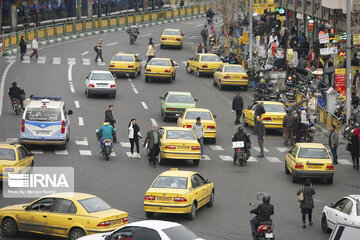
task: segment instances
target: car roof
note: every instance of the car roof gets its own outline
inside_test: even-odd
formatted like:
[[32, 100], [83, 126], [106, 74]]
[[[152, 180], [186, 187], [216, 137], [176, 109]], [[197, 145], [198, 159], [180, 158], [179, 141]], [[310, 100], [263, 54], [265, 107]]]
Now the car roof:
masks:
[[102, 70], [92, 70], [91, 73], [107, 73], [111, 74], [110, 71]]
[[347, 197], [354, 199], [352, 200], [357, 200], [355, 201], [360, 202], [360, 195], [350, 195]]
[[[263, 101], [262, 102], [264, 102], [264, 105], [268, 104], [277, 105], [285, 105], [283, 103], [274, 101]], [[262, 101], [258, 101], [255, 103], [257, 103], [261, 102]]]
[[32, 99], [27, 106], [27, 108], [30, 107], [40, 107], [46, 105], [46, 107], [53, 108], [61, 108], [64, 102], [62, 101], [57, 100], [43, 99]]
[[300, 146], [300, 148], [325, 148], [325, 146], [321, 143], [297, 143], [298, 146]]
[[212, 112], [208, 109], [204, 108], [186, 108], [186, 111], [203, 112], [210, 112], [210, 113]]
[[164, 31], [168, 31], [166, 30], [173, 31], [180, 31], [180, 29], [164, 29]]
[[181, 127], [169, 126], [162, 126], [164, 127], [160, 127], [166, 130], [178, 130], [191, 131], [192, 133], [192, 129], [185, 128]]
[[225, 63], [222, 65], [227, 66], [232, 66], [239, 67], [243, 67], [243, 66], [239, 64], [235, 64]]
[[172, 60], [169, 58], [153, 58], [150, 60]]
[[211, 53], [198, 53], [198, 55], [203, 56], [218, 56], [218, 55]]
[[171, 169], [169, 170], [164, 172], [159, 175], [160, 176], [172, 176], [183, 177], [187, 177], [192, 176], [192, 175], [197, 173], [198, 172], [191, 171], [179, 170], [175, 169]]
[[76, 200], [80, 200], [90, 198], [97, 197], [94, 195], [85, 193], [73, 192], [60, 192], [62, 193], [58, 193], [50, 195], [44, 196], [51, 198], [51, 197], [58, 198], [71, 199]]
[[134, 226], [150, 228], [157, 230], [160, 230], [173, 227], [180, 226], [181, 226], [181, 224], [174, 222], [165, 221], [157, 220], [142, 220], [144, 221], [139, 221], [135, 222], [125, 225], [125, 227], [128, 226]]
[[136, 54], [128, 54], [121, 52], [118, 53], [114, 56], [133, 56]]
[[187, 95], [191, 96], [191, 93], [189, 92], [184, 92], [172, 91], [168, 91], [168, 94], [171, 95]]
[[22, 145], [20, 144], [13, 143], [15, 144], [13, 144], [5, 142], [0, 142], [0, 149], [15, 149], [20, 146]]

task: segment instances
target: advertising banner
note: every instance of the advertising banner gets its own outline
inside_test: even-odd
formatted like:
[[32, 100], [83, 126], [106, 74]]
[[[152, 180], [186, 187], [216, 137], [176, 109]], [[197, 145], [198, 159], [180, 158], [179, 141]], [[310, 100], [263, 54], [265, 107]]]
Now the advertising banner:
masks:
[[339, 68], [335, 69], [335, 90], [340, 93], [344, 96], [346, 96], [346, 69], [344, 68]]

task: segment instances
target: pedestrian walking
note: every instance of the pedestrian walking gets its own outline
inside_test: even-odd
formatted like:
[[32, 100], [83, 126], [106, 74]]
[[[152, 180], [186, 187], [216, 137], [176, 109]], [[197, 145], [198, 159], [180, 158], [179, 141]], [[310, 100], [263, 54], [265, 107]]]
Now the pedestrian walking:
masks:
[[[136, 123], [136, 119], [131, 119], [131, 120], [128, 127], [128, 135], [130, 143], [131, 157], [136, 157], [141, 158], [140, 154], [139, 153], [139, 137], [141, 140], [142, 136], [141, 135], [139, 126]], [[137, 154], [134, 154], [134, 145], [136, 145]]]
[[24, 36], [21, 36], [20, 43], [19, 42], [20, 51], [21, 55], [20, 53], [21, 61], [25, 60], [23, 58], [26, 53], [27, 48], [27, 44], [24, 39]]
[[155, 46], [154, 42], [150, 42], [148, 48], [147, 54], [146, 55], [148, 59], [147, 60], [146, 64], [145, 65], [145, 69], [147, 65], [150, 60], [155, 57]]
[[159, 147], [160, 145], [160, 134], [157, 128], [158, 128], [158, 125], [155, 123], [153, 123], [152, 128], [153, 129], [147, 132], [143, 145], [143, 148], [145, 148], [146, 144], [148, 149], [149, 149], [149, 157], [150, 155], [149, 164], [152, 165], [155, 169], [156, 167], [156, 158], [158, 157], [160, 149]]
[[302, 111], [298, 110], [298, 113], [295, 119], [295, 134], [296, 136], [295, 143], [297, 143], [301, 141], [302, 130], [303, 126], [302, 119], [301, 114], [302, 116]]
[[[116, 121], [114, 118], [112, 113], [114, 109], [114, 106], [113, 105], [109, 105], [107, 110], [105, 112], [105, 122], [109, 122], [109, 124], [113, 126], [114, 130], [115, 128], [114, 123], [115, 125]], [[114, 143], [117, 143], [117, 139], [116, 134], [113, 139], [114, 139]]]
[[332, 155], [333, 155], [333, 164], [337, 165], [338, 156], [337, 156], [338, 138], [338, 134], [336, 130], [336, 126], [333, 124], [332, 124], [330, 129], [329, 142], [330, 147]]
[[32, 42], [32, 49], [33, 51], [31, 55], [30, 56], [31, 59], [35, 54], [36, 59], [38, 59], [38, 42], [36, 38], [35, 36]]
[[192, 129], [197, 139], [200, 144], [201, 154], [201, 158], [204, 159], [204, 127], [202, 123], [201, 124], [201, 119], [202, 118], [198, 117], [196, 118], [196, 122], [193, 124]]
[[99, 61], [98, 60], [99, 57], [103, 63], [104, 62], [102, 54], [103, 41], [104, 40], [100, 39], [96, 46], [96, 55], [95, 62]]
[[203, 43], [201, 45], [201, 53], [208, 53], [207, 49]]
[[262, 121], [260, 116], [257, 116], [257, 133], [258, 143], [260, 150], [260, 154], [256, 157], [263, 158], [264, 156], [264, 143], [266, 131], [265, 127]]
[[254, 122], [253, 135], [255, 135], [257, 131], [257, 116], [260, 116], [260, 120], [262, 115], [263, 114], [265, 113], [264, 102], [260, 102], [256, 107], [254, 117]]
[[240, 120], [241, 114], [242, 116], [243, 106], [243, 101], [242, 94], [241, 92], [237, 92], [239, 93], [233, 98], [232, 105], [232, 110], [236, 112], [236, 118], [234, 122], [237, 125], [241, 123]]
[[208, 33], [207, 25], [203, 25], [205, 26], [201, 29], [201, 35], [203, 42], [205, 46], [207, 45]]
[[293, 145], [293, 134], [295, 123], [295, 117], [292, 113], [291, 109], [287, 109], [286, 112], [288, 113], [284, 116], [283, 120], [284, 138], [284, 145], [287, 146], [290, 139], [290, 144]]
[[297, 193], [298, 197], [301, 193], [303, 197], [299, 197], [301, 212], [302, 216], [303, 228], [306, 228], [306, 215], [308, 215], [309, 225], [310, 226], [314, 225], [313, 224], [312, 219], [312, 210], [314, 207], [313, 195], [315, 194], [315, 190], [313, 188], [309, 177], [305, 181], [304, 186], [299, 189]]
[[195, 52], [199, 53], [202, 53], [202, 44], [203, 43], [199, 42], [197, 47], [197, 51]]
[[360, 141], [359, 129], [357, 128], [355, 128], [350, 140], [351, 144], [351, 148], [350, 150], [353, 163], [353, 169], [359, 170], [359, 139]]
[[182, 7], [184, 6], [184, 0], [180, 0], [180, 5], [179, 3], [180, 7]]

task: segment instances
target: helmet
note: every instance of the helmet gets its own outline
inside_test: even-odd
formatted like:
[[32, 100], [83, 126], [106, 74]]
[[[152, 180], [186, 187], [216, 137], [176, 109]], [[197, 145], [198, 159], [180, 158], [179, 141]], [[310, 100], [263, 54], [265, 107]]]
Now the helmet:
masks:
[[266, 81], [262, 78], [260, 81], [261, 84], [264, 84], [265, 82]]
[[266, 194], [263, 196], [263, 203], [270, 203], [270, 195]]
[[287, 114], [289, 114], [293, 111], [289, 108], [287, 108], [286, 111]]

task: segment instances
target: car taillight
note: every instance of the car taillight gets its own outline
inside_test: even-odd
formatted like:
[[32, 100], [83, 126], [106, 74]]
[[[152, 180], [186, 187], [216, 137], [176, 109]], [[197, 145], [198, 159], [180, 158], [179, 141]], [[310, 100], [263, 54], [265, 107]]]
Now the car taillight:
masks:
[[230, 79], [230, 76], [226, 75], [228, 76], [224, 76], [224, 79]]
[[134, 66], [132, 65], [128, 65], [128, 68], [134, 68]]
[[110, 64], [109, 67], [115, 67], [115, 65], [114, 64]]
[[295, 167], [295, 169], [302, 169], [305, 167], [301, 164], [296, 164]]
[[96, 226], [101, 227], [110, 226], [111, 224], [111, 222], [109, 221], [103, 221], [105, 222], [101, 222]]
[[166, 108], [167, 111], [175, 111], [174, 108]]
[[111, 88], [115, 88], [117, 86], [115, 84], [111, 84], [110, 87]]
[[181, 41], [181, 39], [180, 38], [176, 38], [176, 41]]
[[192, 128], [192, 125], [185, 125], [184, 127], [188, 128]]
[[334, 166], [332, 165], [328, 166], [327, 165], [326, 170], [334, 170]]
[[167, 38], [161, 38], [161, 40], [167, 40]]
[[200, 146], [193, 146], [192, 145], [191, 150], [200, 150]]
[[61, 134], [64, 134], [65, 132], [65, 122], [63, 119], [61, 127]]
[[126, 218], [123, 218], [123, 223], [127, 223], [128, 221], [128, 217], [124, 217]]
[[151, 72], [151, 69], [146, 69], [146, 72]]
[[155, 200], [155, 196], [150, 195], [146, 195], [148, 196], [145, 196], [145, 200], [151, 200], [151, 201]]
[[8, 172], [9, 173], [10, 172], [14, 172], [15, 171], [14, 168], [4, 168], [4, 172]]
[[248, 80], [248, 77], [247, 76], [243, 76], [242, 79], [244, 80]]
[[171, 71], [169, 70], [165, 70], [165, 72], [169, 73]]
[[89, 84], [89, 88], [90, 87], [94, 88], [96, 86], [93, 84]]
[[168, 145], [164, 148], [169, 149], [176, 149], [176, 146], [174, 145]]
[[181, 197], [174, 197], [174, 202], [186, 202], [187, 200], [185, 198]]
[[215, 126], [212, 126], [208, 125], [207, 128], [209, 130], [215, 130]]
[[267, 118], [263, 118], [263, 121], [271, 121], [271, 118], [269, 117], [265, 117]]
[[206, 65], [202, 65], [202, 68], [208, 68], [208, 66]]
[[21, 130], [21, 132], [24, 132], [25, 130], [25, 119], [22, 119]]

